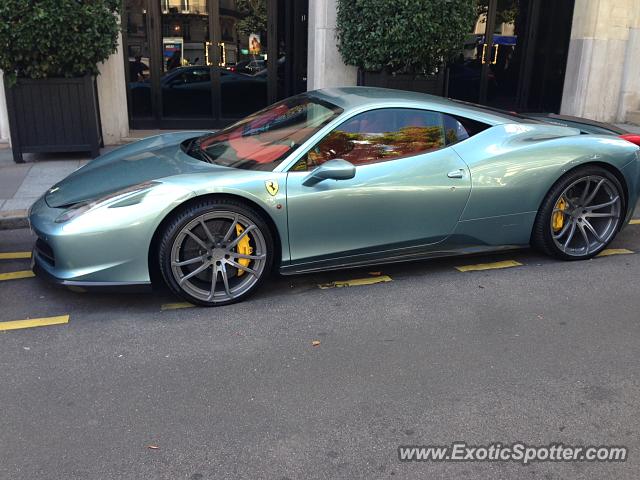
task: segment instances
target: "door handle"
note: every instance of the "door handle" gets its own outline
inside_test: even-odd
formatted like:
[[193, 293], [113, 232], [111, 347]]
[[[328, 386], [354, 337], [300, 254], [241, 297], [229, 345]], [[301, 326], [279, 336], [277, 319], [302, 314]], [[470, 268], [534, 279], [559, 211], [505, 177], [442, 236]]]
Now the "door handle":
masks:
[[454, 178], [459, 179], [464, 177], [464, 170], [460, 169], [449, 172], [448, 175], [447, 173], [448, 178]]

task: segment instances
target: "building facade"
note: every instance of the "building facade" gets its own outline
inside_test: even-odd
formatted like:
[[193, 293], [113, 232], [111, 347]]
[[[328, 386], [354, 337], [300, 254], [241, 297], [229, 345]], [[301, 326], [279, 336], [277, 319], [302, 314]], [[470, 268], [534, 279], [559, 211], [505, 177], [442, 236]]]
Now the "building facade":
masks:
[[[115, 144], [130, 136], [131, 129], [216, 129], [278, 100], [306, 90], [357, 83], [357, 68], [344, 65], [336, 45], [336, 0], [126, 0], [120, 49], [99, 67], [98, 88], [104, 143]], [[458, 57], [448, 65], [445, 92], [447, 96], [509, 110], [557, 112], [617, 123], [640, 122], [640, 0], [478, 0], [478, 16]], [[9, 138], [4, 91], [0, 95], [0, 142]]]

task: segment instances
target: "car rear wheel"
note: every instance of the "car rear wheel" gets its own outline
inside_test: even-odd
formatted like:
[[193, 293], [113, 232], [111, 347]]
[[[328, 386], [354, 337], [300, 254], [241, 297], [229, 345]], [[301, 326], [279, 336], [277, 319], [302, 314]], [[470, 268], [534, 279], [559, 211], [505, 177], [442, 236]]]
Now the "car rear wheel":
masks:
[[608, 245], [618, 231], [624, 218], [624, 196], [622, 186], [616, 177], [605, 169], [593, 166], [580, 168], [565, 175], [548, 193], [537, 216], [532, 237], [532, 244], [549, 255], [566, 260], [578, 260], [591, 258], [596, 255]]
[[173, 292], [192, 303], [207, 306], [220, 306], [241, 301], [255, 291], [270, 272], [273, 261], [273, 241], [270, 230], [260, 215], [251, 208], [235, 200], [205, 200], [189, 207], [169, 223], [162, 236], [159, 249], [160, 268], [165, 281]]

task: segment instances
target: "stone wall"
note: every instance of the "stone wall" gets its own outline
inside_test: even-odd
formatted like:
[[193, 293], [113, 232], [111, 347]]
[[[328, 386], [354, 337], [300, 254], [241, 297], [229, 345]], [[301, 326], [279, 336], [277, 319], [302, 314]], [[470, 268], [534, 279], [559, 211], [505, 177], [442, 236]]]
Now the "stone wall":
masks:
[[585, 117], [608, 122], [626, 122], [629, 111], [640, 109], [640, 26], [640, 0], [576, 0], [564, 86], [561, 113]]

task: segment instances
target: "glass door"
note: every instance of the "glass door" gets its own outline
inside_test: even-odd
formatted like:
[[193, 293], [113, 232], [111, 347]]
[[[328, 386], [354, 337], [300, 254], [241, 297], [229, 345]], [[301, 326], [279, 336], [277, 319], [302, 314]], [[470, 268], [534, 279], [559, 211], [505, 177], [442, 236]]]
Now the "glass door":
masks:
[[302, 52], [298, 46], [306, 42], [306, 18], [308, 6], [306, 0], [125, 0], [125, 23], [124, 40], [128, 54], [127, 72], [130, 124], [132, 128], [218, 128], [259, 110], [276, 101], [306, 89], [306, 48]]
[[269, 55], [268, 14], [268, 0], [218, 0], [218, 7], [216, 23], [217, 30], [216, 71], [214, 77], [216, 95], [219, 99], [219, 114], [221, 118], [230, 120], [243, 117], [269, 105], [268, 93], [269, 71], [271, 59]]
[[527, 55], [527, 47], [531, 48], [535, 39], [530, 27], [532, 7], [538, 0], [479, 0], [477, 4], [477, 18], [472, 31], [468, 36], [462, 53], [449, 67], [449, 88], [448, 95], [453, 98], [484, 104], [508, 110], [515, 110], [526, 101], [525, 97], [527, 89], [523, 87], [524, 72], [530, 71], [531, 55]]
[[152, 85], [151, 55], [149, 25], [149, 14], [145, 0], [128, 0], [125, 4], [126, 27], [124, 31], [126, 48], [125, 53], [125, 62], [126, 80], [128, 87], [129, 115], [134, 118], [141, 119], [149, 119], [153, 117]]
[[560, 108], [564, 83], [565, 72], [569, 49], [571, 28], [575, 4], [574, 0], [556, 0], [540, 5], [538, 1], [533, 1], [529, 10], [530, 14], [530, 32], [529, 39], [533, 38], [533, 32], [538, 40], [527, 45], [526, 58], [530, 58], [531, 62], [525, 62], [525, 67], [522, 72], [522, 88], [520, 110], [531, 112], [549, 112], [558, 113]]
[[277, 0], [277, 52], [278, 56], [277, 73], [277, 85], [276, 98], [279, 100], [307, 90], [307, 52], [308, 48], [307, 31], [308, 3], [303, 1], [293, 0]]
[[530, 22], [530, 0], [497, 0], [495, 13], [491, 24], [492, 30], [489, 42], [491, 46], [488, 60], [489, 66], [489, 78], [486, 101], [488, 105], [507, 110], [518, 110], [520, 105], [525, 100], [520, 98], [523, 92], [522, 85], [524, 62], [531, 57], [525, 54], [525, 48], [528, 42], [533, 39], [527, 38]]
[[208, 48], [211, 44], [209, 17], [209, 0], [161, 0], [161, 46], [162, 50], [161, 80], [162, 118], [213, 118], [213, 93], [211, 77], [211, 63], [208, 57]]
[[467, 36], [462, 52], [449, 66], [448, 97], [475, 103], [482, 103], [486, 95], [489, 73], [488, 41], [487, 36], [488, 24], [487, 20], [490, 15], [491, 7], [495, 8], [494, 0], [477, 0], [477, 15], [476, 20]]

